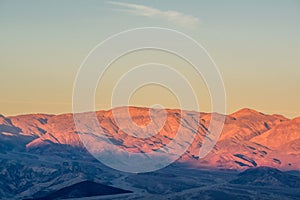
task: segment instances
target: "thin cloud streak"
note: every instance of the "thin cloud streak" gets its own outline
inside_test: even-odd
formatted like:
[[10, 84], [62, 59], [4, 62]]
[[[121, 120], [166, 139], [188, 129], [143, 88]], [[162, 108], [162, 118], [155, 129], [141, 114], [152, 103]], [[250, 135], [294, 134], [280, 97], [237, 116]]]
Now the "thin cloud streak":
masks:
[[152, 18], [162, 19], [177, 25], [188, 28], [194, 28], [199, 24], [200, 20], [197, 18], [193, 16], [187, 15], [183, 13], [176, 11], [171, 10], [163, 11], [155, 8], [142, 5], [126, 3], [119, 2], [109, 1], [110, 4], [118, 6], [124, 8], [122, 9], [118, 9], [118, 10], [127, 12], [133, 15], [142, 16]]

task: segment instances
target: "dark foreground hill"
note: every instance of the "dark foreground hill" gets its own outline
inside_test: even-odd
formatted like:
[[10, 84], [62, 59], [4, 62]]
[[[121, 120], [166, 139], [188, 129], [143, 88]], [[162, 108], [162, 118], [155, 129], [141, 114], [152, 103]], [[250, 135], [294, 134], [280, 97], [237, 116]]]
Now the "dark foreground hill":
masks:
[[238, 178], [234, 180], [233, 180], [229, 183], [244, 185], [257, 186], [278, 187], [283, 187], [300, 188], [300, 178], [296, 176], [290, 174], [279, 170], [274, 168], [264, 167], [257, 167], [259, 168], [254, 168], [245, 170], [244, 172], [240, 173]]
[[127, 193], [131, 193], [131, 191], [121, 189], [97, 183], [90, 181], [82, 181], [84, 182], [77, 183], [70, 186], [65, 187], [42, 197], [38, 197], [31, 200], [46, 200], [63, 199], [78, 198], [89, 197], [107, 195], [111, 195]]

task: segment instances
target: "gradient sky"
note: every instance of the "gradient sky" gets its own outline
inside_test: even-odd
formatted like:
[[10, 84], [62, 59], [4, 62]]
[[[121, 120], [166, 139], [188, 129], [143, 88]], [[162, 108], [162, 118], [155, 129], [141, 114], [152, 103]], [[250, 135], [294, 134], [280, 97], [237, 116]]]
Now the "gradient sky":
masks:
[[[300, 1], [295, 0], [275, 1], [268, 0], [262, 1], [172, 1], [96, 1], [72, 0], [34, 1], [0, 0], [0, 74], [1, 84], [0, 113], [6, 115], [14, 115], [22, 113], [60, 113], [71, 112], [73, 82], [80, 65], [91, 49], [106, 38], [121, 31], [137, 27], [154, 26], [169, 28], [180, 31], [192, 37], [204, 46], [218, 66], [225, 84], [227, 96], [227, 106], [228, 114], [246, 106], [267, 113], [278, 113], [290, 117], [300, 116]], [[148, 105], [155, 102], [163, 104], [168, 107], [176, 107], [172, 95], [167, 94], [159, 96], [155, 95], [159, 88], [147, 87], [136, 93], [131, 102], [138, 105]], [[202, 111], [210, 111], [205, 95], [197, 94], [203, 98], [201, 104]], [[100, 109], [106, 109], [110, 106], [105, 104], [97, 106]], [[97, 99], [105, 96], [98, 91]], [[119, 72], [116, 65], [112, 74]], [[145, 94], [149, 95], [145, 102]]]

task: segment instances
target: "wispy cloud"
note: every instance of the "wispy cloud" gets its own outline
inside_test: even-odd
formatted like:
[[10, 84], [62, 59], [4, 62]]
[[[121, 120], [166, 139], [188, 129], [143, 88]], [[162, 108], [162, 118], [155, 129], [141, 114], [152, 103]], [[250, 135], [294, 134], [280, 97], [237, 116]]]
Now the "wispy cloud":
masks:
[[120, 2], [109, 1], [108, 3], [121, 7], [123, 9], [117, 9], [119, 10], [127, 12], [134, 15], [160, 19], [165, 20], [172, 23], [183, 27], [194, 28], [199, 24], [200, 20], [196, 17], [172, 10], [163, 11], [156, 8], [151, 7], [137, 4], [124, 3]]

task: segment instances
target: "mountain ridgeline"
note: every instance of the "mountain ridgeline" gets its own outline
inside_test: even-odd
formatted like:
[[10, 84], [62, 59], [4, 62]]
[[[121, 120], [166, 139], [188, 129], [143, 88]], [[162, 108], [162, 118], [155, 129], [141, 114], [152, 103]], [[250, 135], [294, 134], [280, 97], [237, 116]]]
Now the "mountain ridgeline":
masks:
[[[147, 108], [131, 107], [122, 107], [112, 110], [96, 112], [96, 117], [103, 132], [108, 139], [120, 148], [129, 152], [140, 153], [155, 151], [173, 141], [180, 126], [182, 135], [180, 141], [186, 141], [189, 135], [194, 137], [187, 151], [174, 163], [155, 172], [143, 173], [126, 173], [109, 168], [94, 158], [86, 149], [79, 135], [99, 136], [97, 130], [87, 124], [79, 129], [75, 127], [73, 114], [50, 115], [42, 114], [32, 114], [7, 117], [0, 114], [0, 199], [62, 199], [71, 198], [122, 199], [246, 199], [299, 199], [300, 194], [298, 189], [300, 184], [300, 118], [288, 119], [280, 115], [267, 115], [247, 108], [227, 116], [215, 114], [217, 120], [225, 116], [225, 123], [221, 134], [212, 150], [203, 158], [199, 158], [199, 151], [204, 143], [204, 139], [211, 139], [209, 135], [212, 114], [168, 109], [164, 111], [159, 109], [151, 110]], [[99, 143], [89, 143], [90, 146], [105, 151], [107, 146], [95, 146]], [[140, 133], [153, 135], [147, 138], [133, 137]], [[151, 112], [155, 113], [155, 118], [149, 116]], [[86, 118], [84, 122], [89, 122], [90, 118]], [[116, 120], [114, 113], [119, 116]], [[130, 116], [126, 115], [129, 109]], [[165, 115], [160, 114], [165, 111]]]
[[[97, 117], [100, 125], [108, 137], [122, 148], [132, 152], [147, 152], [158, 149], [164, 145], [168, 144], [175, 135], [179, 126], [185, 127], [184, 130], [187, 135], [195, 134], [194, 140], [188, 150], [181, 157], [178, 162], [188, 163], [192, 166], [209, 168], [230, 169], [243, 169], [261, 166], [267, 166], [285, 170], [300, 170], [300, 118], [288, 119], [280, 115], [268, 115], [249, 109], [243, 109], [230, 115], [227, 115], [223, 129], [216, 145], [206, 157], [199, 159], [198, 154], [204, 139], [209, 131], [209, 124], [211, 120], [211, 114], [207, 113], [200, 113], [199, 118], [195, 120], [196, 112], [175, 110], [168, 109], [166, 121], [162, 128], [158, 131], [151, 127], [143, 128], [143, 126], [147, 126], [151, 120], [154, 125], [158, 123], [160, 119], [150, 119], [149, 108], [131, 107], [121, 107], [114, 110], [119, 116], [119, 123], [126, 125], [120, 128], [114, 119], [112, 110], [96, 112]], [[0, 151], [5, 152], [13, 151], [28, 152], [43, 154], [52, 154], [63, 151], [67, 152], [71, 155], [74, 149], [78, 152], [84, 151], [84, 146], [75, 127], [72, 114], [51, 115], [41, 114], [30, 114], [10, 117], [0, 116], [0, 132], [1, 146]], [[126, 133], [130, 132], [158, 132], [151, 137], [147, 138], [134, 138]], [[90, 134], [97, 134], [92, 130], [87, 127], [84, 131]], [[125, 114], [129, 108], [130, 120]], [[195, 125], [190, 125], [196, 121], [199, 125], [194, 129]], [[132, 121], [136, 124], [134, 127], [130, 125]], [[121, 129], [125, 126], [126, 130]]]

